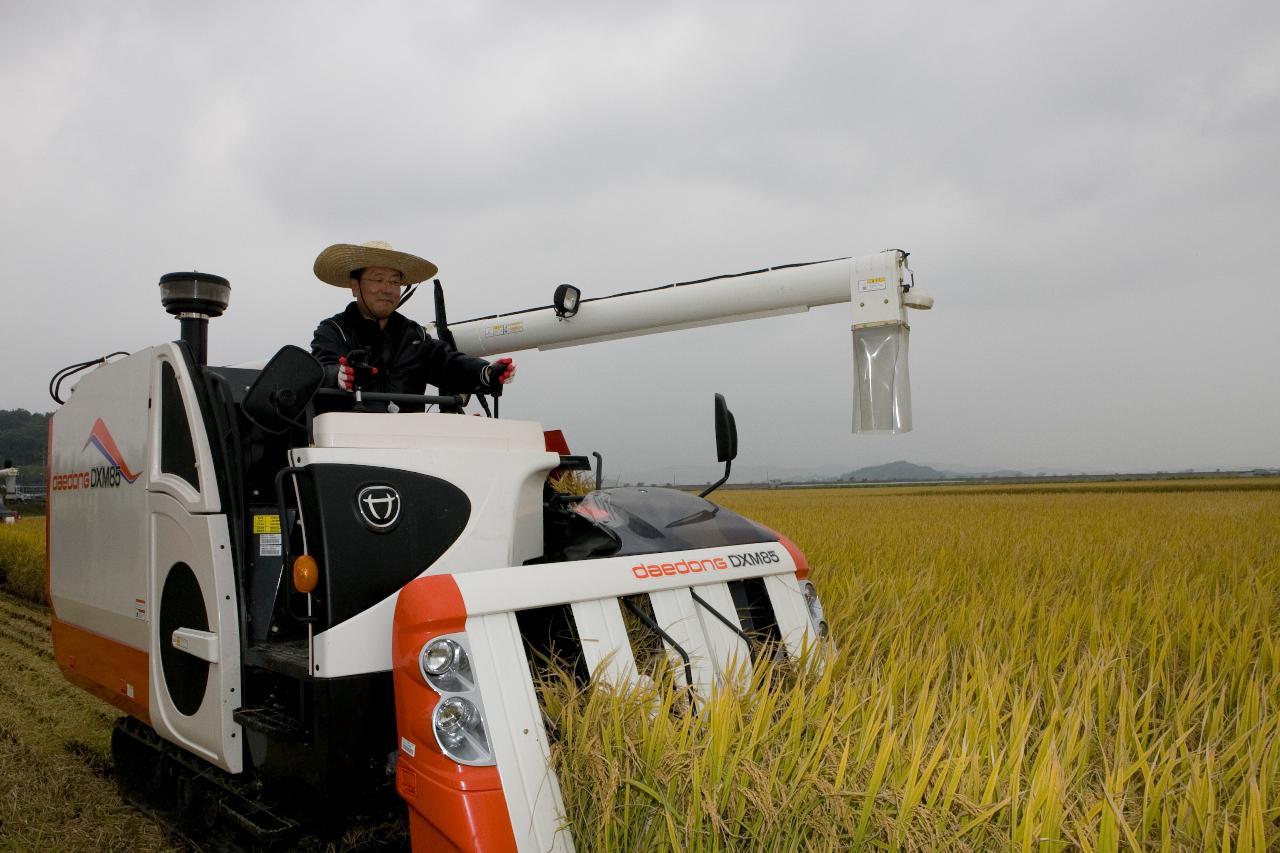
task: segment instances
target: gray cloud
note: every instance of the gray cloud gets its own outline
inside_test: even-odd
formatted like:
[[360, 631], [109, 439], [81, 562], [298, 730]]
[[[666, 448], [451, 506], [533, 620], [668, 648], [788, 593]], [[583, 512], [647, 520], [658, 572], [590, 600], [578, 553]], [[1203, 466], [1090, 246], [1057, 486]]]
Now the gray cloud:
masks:
[[[1279, 464], [1280, 392], [1268, 366], [1279, 362], [1276, 226], [1280, 188], [1280, 29], [1271, 4], [903, 4], [865, 9], [841, 3], [466, 4], [455, 9], [400, 2], [184, 5], [134, 2], [101, 7], [10, 2], [0, 14], [1, 246], [11, 280], [2, 319], [25, 369], [0, 376], [0, 405], [45, 409], [44, 379], [60, 365], [118, 348], [135, 349], [175, 333], [155, 302], [157, 276], [173, 269], [205, 268], [233, 279], [233, 309], [212, 328], [214, 359], [258, 359], [286, 341], [305, 343], [317, 319], [341, 307], [341, 295], [310, 278], [310, 260], [328, 242], [384, 238], [440, 262], [456, 318], [544, 303], [556, 282], [575, 281], [591, 295], [779, 263], [904, 247], [939, 309], [915, 319], [912, 343], [917, 432], [889, 439], [849, 437], [848, 316], [838, 307], [795, 317], [522, 357], [521, 380], [505, 411], [561, 425], [612, 455], [615, 470], [710, 459], [709, 393], [728, 392], [756, 464], [867, 463], [896, 458], [980, 466], [1122, 469]], [[652, 423], [665, 410], [691, 413], [677, 442]]]

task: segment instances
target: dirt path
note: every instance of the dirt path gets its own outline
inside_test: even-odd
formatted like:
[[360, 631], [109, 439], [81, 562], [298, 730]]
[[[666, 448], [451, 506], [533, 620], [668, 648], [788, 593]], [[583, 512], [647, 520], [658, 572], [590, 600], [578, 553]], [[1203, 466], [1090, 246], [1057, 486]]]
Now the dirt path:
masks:
[[113, 781], [109, 744], [110, 730], [118, 714], [109, 706], [65, 682], [52, 659], [48, 610], [0, 591], [0, 850], [115, 851], [178, 851], [153, 822], [120, 800]]

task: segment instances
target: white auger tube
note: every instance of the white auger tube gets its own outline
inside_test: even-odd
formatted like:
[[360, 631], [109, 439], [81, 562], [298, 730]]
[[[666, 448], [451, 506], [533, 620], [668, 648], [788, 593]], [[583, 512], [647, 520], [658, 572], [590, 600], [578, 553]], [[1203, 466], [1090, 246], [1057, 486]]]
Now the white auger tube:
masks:
[[932, 298], [912, 290], [914, 282], [905, 251], [891, 250], [868, 256], [791, 265], [582, 300], [572, 316], [562, 316], [550, 306], [449, 324], [460, 351], [483, 357], [537, 348], [544, 350], [807, 311], [810, 307], [851, 302], [854, 345], [854, 432], [907, 432], [911, 427], [906, 308], [931, 308]]

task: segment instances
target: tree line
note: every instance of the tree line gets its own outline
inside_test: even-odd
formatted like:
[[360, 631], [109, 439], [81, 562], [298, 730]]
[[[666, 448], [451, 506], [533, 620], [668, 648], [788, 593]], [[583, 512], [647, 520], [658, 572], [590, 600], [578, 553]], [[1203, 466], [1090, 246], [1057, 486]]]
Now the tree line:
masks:
[[7, 460], [27, 474], [30, 469], [44, 470], [50, 413], [35, 413], [22, 409], [0, 410], [0, 467], [9, 467], [3, 463]]

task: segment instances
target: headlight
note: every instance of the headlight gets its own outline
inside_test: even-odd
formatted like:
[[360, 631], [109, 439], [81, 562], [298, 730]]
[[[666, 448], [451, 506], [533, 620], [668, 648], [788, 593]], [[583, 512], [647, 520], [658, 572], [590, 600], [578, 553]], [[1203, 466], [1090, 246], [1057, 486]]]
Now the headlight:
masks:
[[455, 641], [445, 638], [438, 638], [424, 646], [421, 655], [421, 664], [425, 674], [435, 676], [441, 676], [456, 666], [462, 649]]
[[829, 633], [829, 629], [820, 600], [814, 586], [811, 582], [805, 581], [802, 585], [802, 590], [811, 623], [816, 634], [820, 640], [827, 640]]
[[456, 761], [471, 764], [491, 762], [490, 750], [480, 711], [474, 703], [462, 696], [451, 696], [444, 699], [436, 706], [432, 722], [437, 741], [445, 754]]
[[443, 738], [455, 744], [462, 740], [464, 730], [478, 719], [478, 712], [474, 704], [465, 698], [454, 696], [440, 702], [434, 716], [434, 725]]
[[425, 644], [420, 653], [419, 665], [422, 676], [437, 692], [466, 692], [474, 687], [474, 682], [469, 657], [463, 646], [455, 640], [444, 637], [439, 637]]
[[430, 713], [418, 718], [415, 728], [427, 737], [422, 728], [429, 724], [436, 742], [445, 756], [461, 764], [476, 765], [493, 765], [495, 761], [487, 736], [483, 702], [472, 663], [470, 641], [464, 631], [435, 637], [423, 644], [419, 654], [419, 671], [426, 684], [439, 694], [439, 699]]

